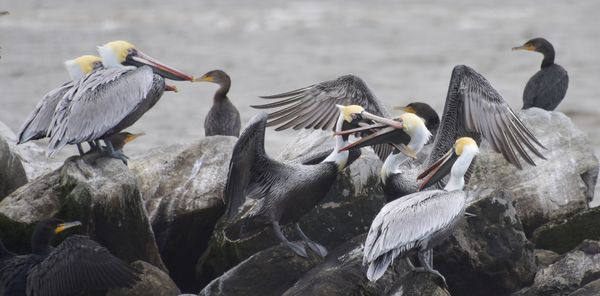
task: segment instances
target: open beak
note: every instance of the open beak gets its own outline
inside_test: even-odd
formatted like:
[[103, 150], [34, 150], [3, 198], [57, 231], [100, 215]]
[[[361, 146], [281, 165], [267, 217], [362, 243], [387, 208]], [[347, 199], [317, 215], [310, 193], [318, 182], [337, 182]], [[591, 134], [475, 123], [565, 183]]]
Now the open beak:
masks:
[[515, 50], [521, 50], [534, 51], [536, 50], [535, 46], [531, 45], [521, 45], [523, 46], [514, 47], [512, 48], [513, 52]]
[[138, 50], [136, 55], [132, 55], [128, 57], [125, 63], [133, 65], [139, 67], [143, 65], [150, 66], [153, 70], [153, 72], [165, 78], [177, 81], [192, 81], [195, 79], [193, 77], [180, 71], [170, 67], [150, 57], [142, 52]]
[[420, 190], [436, 183], [443, 179], [447, 175], [449, 174], [454, 163], [458, 159], [458, 155], [454, 154], [454, 147], [443, 156], [431, 166], [418, 176], [416, 180], [424, 180], [419, 187], [419, 191]]
[[82, 223], [78, 221], [73, 221], [75, 222], [70, 222], [59, 224], [55, 229], [55, 234], [58, 234], [63, 231], [67, 229], [79, 226], [83, 225], [82, 224]]
[[124, 140], [124, 143], [128, 143], [132, 141], [141, 136], [145, 135], [145, 133], [141, 132], [143, 133], [132, 134], [128, 135]]
[[171, 85], [165, 84], [165, 90], [163, 91], [172, 91], [177, 93], [178, 91], [177, 87], [175, 85]]

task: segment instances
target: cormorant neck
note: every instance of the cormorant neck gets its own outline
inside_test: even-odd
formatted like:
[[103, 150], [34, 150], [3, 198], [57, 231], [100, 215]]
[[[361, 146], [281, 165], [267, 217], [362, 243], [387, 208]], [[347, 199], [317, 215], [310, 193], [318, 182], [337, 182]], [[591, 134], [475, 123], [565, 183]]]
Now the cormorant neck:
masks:
[[471, 149], [465, 148], [461, 154], [453, 165], [451, 169], [450, 177], [444, 189], [446, 191], [462, 190], [465, 184], [464, 177], [473, 159], [479, 150], [475, 149]]
[[[335, 135], [335, 147], [331, 154], [321, 162], [329, 162], [334, 161], [338, 166], [338, 172], [344, 169], [348, 159], [349, 151], [344, 151], [340, 152], [339, 150], [348, 145], [347, 139], [346, 141], [343, 136], [339, 135]], [[336, 126], [336, 132], [341, 132], [344, 119], [342, 112], [340, 112], [340, 115], [337, 121]]]
[[544, 55], [544, 58], [541, 65], [541, 68], [544, 68], [550, 66], [554, 64], [555, 56], [555, 52], [552, 45], [551, 44], [547, 44], [544, 48], [542, 48], [540, 52]]
[[44, 228], [36, 228], [32, 237], [31, 246], [33, 254], [41, 255], [45, 255], [49, 254], [51, 249], [50, 244], [53, 235], [52, 231]]
[[219, 84], [219, 88], [216, 92], [214, 97], [216, 101], [217, 100], [222, 99], [227, 99], [227, 94], [230, 89], [231, 83], [229, 79], [227, 79], [220, 83]]

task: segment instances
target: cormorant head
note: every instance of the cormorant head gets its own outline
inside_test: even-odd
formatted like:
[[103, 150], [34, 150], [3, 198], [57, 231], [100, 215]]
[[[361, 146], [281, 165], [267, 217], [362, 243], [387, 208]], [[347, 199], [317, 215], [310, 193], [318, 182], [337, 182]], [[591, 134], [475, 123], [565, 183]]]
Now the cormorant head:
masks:
[[438, 128], [440, 123], [440, 118], [436, 111], [429, 105], [425, 103], [419, 102], [414, 102], [402, 107], [395, 107], [394, 109], [403, 111], [407, 113], [412, 113], [424, 119], [426, 127], [430, 130], [434, 130]]
[[544, 54], [552, 52], [553, 54], [554, 50], [552, 45], [550, 42], [543, 38], [534, 38], [526, 42], [521, 46], [511, 48], [513, 49], [511, 50], [523, 50], [539, 52]]
[[200, 77], [199, 78], [195, 78], [194, 81], [199, 81], [210, 82], [215, 83], [221, 85], [228, 85], [232, 82], [228, 74], [221, 70], [213, 70], [206, 73]]
[[128, 66], [140, 67], [145, 65], [151, 67], [156, 74], [168, 79], [180, 81], [194, 81], [193, 77], [166, 65], [154, 59], [140, 51], [132, 44], [129, 42], [120, 40], [110, 42], [98, 47], [98, 51], [105, 67], [110, 68]]
[[74, 59], [65, 61], [64, 63], [67, 70], [71, 79], [74, 81], [78, 80], [82, 78], [86, 75], [97, 69], [102, 68], [102, 62], [100, 57], [92, 55], [84, 55]]
[[73, 222], [68, 222], [66, 223], [59, 219], [52, 218], [52, 219], [43, 220], [37, 223], [32, 237], [32, 252], [38, 254], [42, 254], [48, 251], [49, 245], [54, 235], [58, 234], [62, 232], [67, 229], [81, 225], [81, 222], [77, 221]]
[[418, 176], [417, 180], [424, 179], [419, 188], [420, 190], [436, 183], [443, 179], [449, 172], [454, 176], [463, 177], [471, 163], [472, 159], [479, 153], [479, 149], [475, 140], [469, 137], [461, 137], [455, 141], [454, 146], [443, 156], [431, 166]]
[[134, 134], [127, 132], [120, 132], [120, 133], [113, 135], [108, 139], [116, 150], [122, 150], [125, 144], [126, 144], [132, 141], [141, 136], [145, 135], [145, 133], [140, 133]]

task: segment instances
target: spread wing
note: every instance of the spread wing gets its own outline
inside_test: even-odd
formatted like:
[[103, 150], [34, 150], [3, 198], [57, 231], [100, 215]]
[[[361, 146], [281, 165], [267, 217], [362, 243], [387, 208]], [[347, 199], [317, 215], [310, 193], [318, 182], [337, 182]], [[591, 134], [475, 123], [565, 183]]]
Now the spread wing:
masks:
[[[153, 80], [152, 68], [144, 66], [133, 70], [115, 69], [96, 70], [65, 95], [69, 97], [64, 105], [58, 107], [52, 122], [51, 135], [48, 151], [50, 157], [65, 145], [80, 143], [97, 139], [103, 135], [118, 124], [144, 101], [152, 88]], [[66, 103], [70, 100], [70, 104]]]
[[31, 112], [22, 127], [18, 135], [18, 144], [24, 143], [29, 141], [43, 138], [47, 136], [53, 115], [57, 105], [70, 88], [71, 89], [75, 83], [73, 82], [67, 82], [61, 86], [48, 92], [37, 105], [35, 109]]
[[226, 210], [225, 214], [228, 219], [233, 219], [238, 212], [240, 207], [244, 204], [246, 197], [257, 199], [263, 198], [272, 184], [278, 184], [284, 181], [289, 174], [289, 168], [283, 164], [273, 160], [265, 154], [264, 145], [265, 130], [268, 116], [265, 112], [261, 112], [253, 117], [244, 129], [234, 147], [229, 167], [229, 171], [224, 193], [224, 202], [226, 205]]
[[139, 280], [137, 271], [120, 259], [114, 256], [105, 248], [85, 236], [74, 235], [62, 242], [46, 259], [31, 270], [27, 278], [27, 296], [49, 296], [74, 295], [82, 291], [101, 291], [117, 287], [131, 287]]
[[522, 168], [518, 155], [532, 165], [536, 165], [529, 152], [536, 154], [539, 158], [545, 159], [536, 146], [544, 147], [513, 111], [506, 102], [484, 77], [471, 68], [463, 65], [458, 65], [453, 70], [442, 119], [430, 158], [430, 165], [438, 159], [452, 147], [456, 139], [463, 136], [468, 136], [478, 139], [483, 138], [487, 140], [495, 151], [502, 154], [506, 160], [517, 167]]
[[424, 239], [433, 233], [448, 226], [456, 217], [463, 214], [466, 203], [466, 194], [462, 191], [447, 192], [442, 190], [432, 190], [415, 193], [393, 201], [385, 205], [372, 222], [365, 244], [364, 251], [363, 264], [374, 262], [379, 257], [393, 250], [398, 255], [415, 247]]
[[[292, 128], [297, 130], [302, 128], [311, 129], [334, 129], [336, 121], [339, 115], [339, 110], [335, 105], [361, 105], [367, 112], [389, 118], [389, 112], [383, 105], [372, 93], [362, 79], [353, 75], [346, 75], [333, 80], [327, 81], [284, 93], [261, 97], [267, 99], [278, 99], [275, 102], [251, 107], [261, 109], [271, 109], [280, 108], [279, 110], [269, 113], [269, 121], [267, 126], [277, 126], [276, 131]], [[385, 145], [380, 145], [373, 147], [382, 160], [391, 152], [392, 147]]]

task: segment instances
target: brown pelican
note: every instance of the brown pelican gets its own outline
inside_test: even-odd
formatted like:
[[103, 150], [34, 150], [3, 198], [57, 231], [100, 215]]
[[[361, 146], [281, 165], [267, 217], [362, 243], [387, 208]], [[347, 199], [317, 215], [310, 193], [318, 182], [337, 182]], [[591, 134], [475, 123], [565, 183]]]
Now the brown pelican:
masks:
[[[264, 138], [268, 115], [263, 112], [252, 118], [242, 133], [234, 147], [224, 194], [224, 199], [226, 206], [226, 217], [230, 222], [238, 216], [237, 222], [228, 227], [227, 233], [243, 236], [270, 225], [279, 239], [300, 256], [307, 256], [304, 244], [300, 242], [289, 242], [282, 232], [279, 224], [293, 224], [297, 233], [310, 248], [323, 257], [328, 253], [324, 247], [308, 238], [302, 231], [297, 223], [302, 216], [308, 212], [326, 195], [340, 171], [360, 155], [360, 150], [342, 152], [338, 150], [346, 145], [348, 136], [335, 136], [336, 143], [333, 152], [318, 164], [310, 165], [278, 162], [270, 158], [264, 151]], [[375, 116], [367, 112], [361, 106], [337, 106], [341, 111], [336, 122], [336, 132], [351, 126], [353, 119], [352, 113], [361, 113], [361, 117], [396, 125], [396, 122]], [[253, 206], [240, 216], [238, 211], [247, 198], [256, 200]]]
[[541, 65], [541, 70], [531, 77], [524, 90], [523, 97], [523, 105], [522, 109], [527, 109], [532, 107], [536, 107], [551, 111], [555, 109], [565, 97], [569, 83], [569, 79], [567, 71], [559, 65], [554, 63], [555, 56], [555, 52], [552, 44], [543, 38], [535, 38], [528, 41], [523, 45], [518, 47], [514, 47], [513, 50], [521, 50], [534, 51], [543, 54], [544, 58]]
[[[459, 65], [453, 70], [442, 118], [431, 152], [423, 165], [416, 165], [406, 159], [405, 155], [399, 153], [390, 155], [386, 160], [383, 166], [381, 175], [387, 200], [389, 201], [416, 191], [419, 186], [415, 178], [425, 165], [429, 166], [442, 156], [453, 144], [454, 139], [465, 136], [470, 136], [480, 143], [481, 137], [485, 138], [496, 152], [501, 153], [507, 161], [520, 169], [522, 168], [518, 155], [531, 165], [536, 165], [525, 147], [539, 157], [545, 159], [533, 143], [543, 148], [543, 146], [516, 115], [504, 100], [483, 76], [467, 66]], [[375, 137], [370, 137], [366, 140], [359, 140], [344, 148], [356, 148], [383, 142], [388, 140], [378, 141]], [[391, 129], [378, 132], [377, 137], [385, 138]], [[470, 171], [466, 176], [467, 182], [470, 176]]]
[[[84, 55], [72, 60], [65, 61], [65, 66], [72, 81], [65, 83], [59, 87], [47, 93], [37, 105], [35, 109], [30, 114], [23, 125], [18, 135], [18, 140], [17, 144], [25, 143], [31, 140], [35, 140], [47, 137], [52, 117], [59, 102], [68, 91], [72, 88], [74, 84], [88, 74], [95, 70], [102, 68], [101, 57], [90, 55]], [[79, 144], [77, 144], [80, 154], [83, 154], [83, 150]], [[90, 143], [91, 148], [94, 144]]]
[[77, 295], [86, 291], [92, 292], [105, 291], [111, 288], [122, 287], [131, 287], [139, 280], [137, 271], [121, 260], [113, 255], [106, 249], [86, 236], [76, 235], [70, 236], [54, 249], [50, 244], [53, 237], [67, 229], [81, 225], [80, 222], [63, 223], [57, 219], [51, 219], [38, 222], [33, 233], [31, 244], [32, 254], [19, 256], [8, 251], [0, 241], [0, 283], [6, 296], [37, 295], [55, 296], [66, 295]]
[[[429, 105], [425, 103], [421, 102], [413, 102], [403, 107], [394, 107], [394, 110], [401, 110], [407, 113], [411, 113], [415, 114], [420, 117], [425, 121], [427, 127], [431, 134], [435, 136], [437, 133], [437, 129], [439, 128], [440, 120], [438, 113]], [[434, 140], [433, 136], [430, 142]]]
[[221, 135], [230, 136], [239, 136], [241, 124], [239, 112], [236, 107], [232, 104], [227, 95], [231, 85], [231, 79], [223, 70], [213, 70], [196, 79], [195, 81], [202, 81], [215, 83], [219, 85], [219, 89], [215, 93], [213, 100], [213, 105], [206, 117], [204, 122], [205, 136]]
[[110, 142], [105, 140], [111, 136], [128, 127], [134, 123], [159, 100], [163, 92], [169, 88], [165, 86], [165, 79], [193, 81], [193, 77], [164, 65], [141, 52], [131, 43], [124, 41], [113, 41], [99, 47], [98, 51], [105, 69], [95, 71], [78, 82], [65, 96], [56, 110], [52, 120], [51, 129], [51, 137], [48, 149], [48, 155], [52, 156], [67, 144], [77, 144], [87, 141], [93, 141], [104, 140], [107, 148], [106, 153], [110, 156], [126, 161], [126, 157], [121, 151], [115, 151]]
[[372, 223], [365, 242], [363, 264], [368, 265], [367, 278], [371, 281], [375, 281], [383, 275], [388, 267], [396, 257], [404, 257], [412, 251], [417, 251], [419, 261], [424, 270], [432, 273], [441, 277], [445, 283], [445, 278], [433, 268], [433, 248], [443, 242], [450, 234], [465, 214], [465, 210], [467, 206], [467, 194], [463, 189], [465, 182], [464, 177], [475, 155], [479, 152], [477, 144], [471, 137], [458, 138], [450, 151], [423, 174], [427, 174], [422, 187], [435, 183], [450, 171], [450, 176], [446, 185], [443, 190], [432, 190], [414, 193], [386, 204], [377, 215]]

